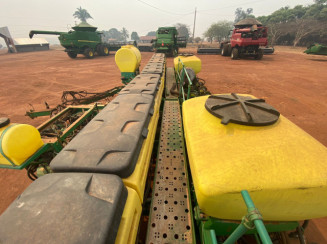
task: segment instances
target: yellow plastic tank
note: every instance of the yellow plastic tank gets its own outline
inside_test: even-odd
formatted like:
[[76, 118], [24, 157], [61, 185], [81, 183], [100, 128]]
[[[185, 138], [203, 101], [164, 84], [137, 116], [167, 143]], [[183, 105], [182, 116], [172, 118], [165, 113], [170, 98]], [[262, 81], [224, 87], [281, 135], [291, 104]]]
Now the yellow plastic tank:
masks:
[[0, 165], [5, 166], [11, 166], [13, 167], [21, 165], [23, 163], [39, 149], [44, 144], [41, 138], [39, 131], [34, 127], [30, 125], [24, 124], [14, 124], [10, 123], [8, 119], [1, 118], [1, 121], [7, 121], [3, 123], [0, 129]]
[[201, 70], [201, 61], [198, 57], [194, 56], [176, 56], [178, 57], [174, 58], [174, 65], [175, 71], [180, 71], [182, 67], [180, 64], [178, 67], [178, 63], [179, 59], [183, 62], [185, 67], [187, 67], [192, 68], [195, 73], [196, 74], [200, 72]]
[[240, 194], [240, 190], [248, 190], [256, 206], [263, 215], [264, 220], [283, 221], [302, 220], [327, 216], [327, 148], [283, 116], [278, 119], [274, 124], [266, 126], [249, 126], [230, 123], [223, 125], [221, 119], [213, 115], [206, 110], [205, 105], [208, 96], [197, 97], [183, 102], [183, 122], [190, 166], [196, 194], [197, 200], [202, 211], [209, 216], [224, 219], [240, 220], [246, 212], [245, 204]]
[[121, 72], [134, 72], [139, 68], [141, 60], [141, 54], [140, 52], [135, 46], [131, 45], [125, 45], [127, 46], [123, 46], [116, 52], [115, 57], [115, 61], [117, 65]]
[[128, 194], [128, 195], [125, 206], [122, 216], [117, 235], [115, 242], [115, 244], [134, 244], [136, 240], [136, 235], [137, 237], [139, 223], [142, 210], [142, 208], [140, 200], [137, 193], [132, 189], [128, 187], [127, 186]]

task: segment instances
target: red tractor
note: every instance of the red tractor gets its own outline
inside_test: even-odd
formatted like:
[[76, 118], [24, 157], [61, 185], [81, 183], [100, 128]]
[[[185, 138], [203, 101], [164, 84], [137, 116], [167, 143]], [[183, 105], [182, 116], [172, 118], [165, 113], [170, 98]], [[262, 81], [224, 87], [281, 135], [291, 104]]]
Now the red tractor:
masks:
[[256, 59], [262, 59], [264, 51], [259, 47], [263, 46], [263, 47], [267, 45], [267, 37], [268, 31], [267, 27], [262, 26], [262, 23], [254, 19], [245, 19], [233, 25], [236, 27], [232, 31], [231, 36], [229, 41], [222, 42], [220, 47], [222, 56], [228, 56], [230, 55], [232, 59], [238, 59], [239, 57], [248, 56], [254, 57]]

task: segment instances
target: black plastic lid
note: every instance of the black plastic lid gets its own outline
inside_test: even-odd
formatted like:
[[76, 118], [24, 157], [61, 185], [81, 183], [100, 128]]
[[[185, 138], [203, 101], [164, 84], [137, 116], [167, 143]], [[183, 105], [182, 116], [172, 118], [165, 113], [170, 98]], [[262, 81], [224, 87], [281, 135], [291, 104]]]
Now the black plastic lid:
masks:
[[206, 101], [205, 106], [208, 111], [213, 115], [221, 119], [221, 123], [226, 125], [230, 122], [243, 125], [256, 126], [262, 126], [274, 124], [278, 120], [280, 113], [267, 103], [266, 104], [264, 99], [255, 99], [249, 96], [243, 96], [233, 93], [229, 95], [214, 95], [210, 96]]
[[115, 242], [128, 194], [127, 190], [120, 178], [114, 175], [104, 174], [68, 173], [59, 174], [53, 173], [41, 177], [32, 183], [7, 209], [0, 217], [0, 243], [31, 243], [35, 244], [52, 243], [101, 243], [114, 244]]
[[10, 119], [5, 117], [1, 117], [0, 120], [0, 128], [7, 126], [10, 122]]
[[146, 94], [123, 94], [118, 96], [112, 101], [76, 135], [72, 141], [54, 158], [50, 164], [51, 169], [55, 172], [83, 172], [113, 174], [125, 178], [131, 175], [134, 171], [142, 146], [144, 140], [147, 136], [149, 122], [153, 113], [154, 101], [154, 96]]

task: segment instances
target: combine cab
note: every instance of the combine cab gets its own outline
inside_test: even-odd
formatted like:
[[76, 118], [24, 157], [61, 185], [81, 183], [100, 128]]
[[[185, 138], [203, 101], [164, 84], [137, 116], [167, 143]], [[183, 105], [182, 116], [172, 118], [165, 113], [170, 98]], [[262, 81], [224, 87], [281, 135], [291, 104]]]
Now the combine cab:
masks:
[[154, 47], [156, 52], [159, 53], [164, 53], [170, 56], [176, 56], [178, 53], [178, 49], [181, 47], [186, 47], [187, 42], [186, 37], [178, 37], [178, 32], [176, 28], [174, 27], [161, 27], [157, 30], [156, 35], [156, 37]]
[[267, 27], [262, 26], [262, 23], [254, 19], [245, 19], [235, 24], [235, 27], [232, 32], [230, 40], [225, 42], [221, 42], [221, 56], [228, 56], [230, 55], [232, 59], [237, 59], [244, 56], [249, 56], [253, 57], [257, 59], [262, 59], [264, 52], [261, 46], [267, 46], [267, 34], [268, 32]]
[[92, 26], [85, 22], [83, 22], [78, 25], [74, 27], [72, 27], [73, 31], [65, 32], [48, 31], [44, 31], [34, 30], [30, 31], [29, 36], [31, 38], [36, 34], [59, 35], [58, 39], [70, 58], [76, 58], [78, 54], [82, 54], [89, 59], [93, 58], [96, 52], [99, 56], [109, 56], [109, 49], [107, 44], [102, 43], [101, 36], [101, 32], [96, 31], [97, 27]]

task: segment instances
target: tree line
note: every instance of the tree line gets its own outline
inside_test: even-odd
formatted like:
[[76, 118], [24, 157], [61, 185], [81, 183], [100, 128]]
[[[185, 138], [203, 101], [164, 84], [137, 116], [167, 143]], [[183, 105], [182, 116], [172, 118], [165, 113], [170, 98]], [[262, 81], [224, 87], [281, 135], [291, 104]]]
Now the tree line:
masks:
[[[269, 34], [268, 35], [270, 45], [291, 45], [295, 46], [299, 45], [303, 46], [307, 46], [315, 42], [326, 44], [327, 42], [327, 0], [315, 0], [313, 4], [306, 6], [298, 5], [293, 8], [287, 7], [283, 7], [280, 9], [267, 16], [259, 16], [257, 19], [264, 25], [268, 27]], [[234, 22], [230, 21], [220, 21], [212, 24], [203, 35], [210, 41], [219, 41], [219, 42], [228, 38], [230, 30], [232, 29], [234, 24], [243, 19], [248, 18], [255, 18], [253, 14], [253, 9], [249, 8], [245, 10], [241, 8], [237, 8], [235, 12], [235, 18]]]

